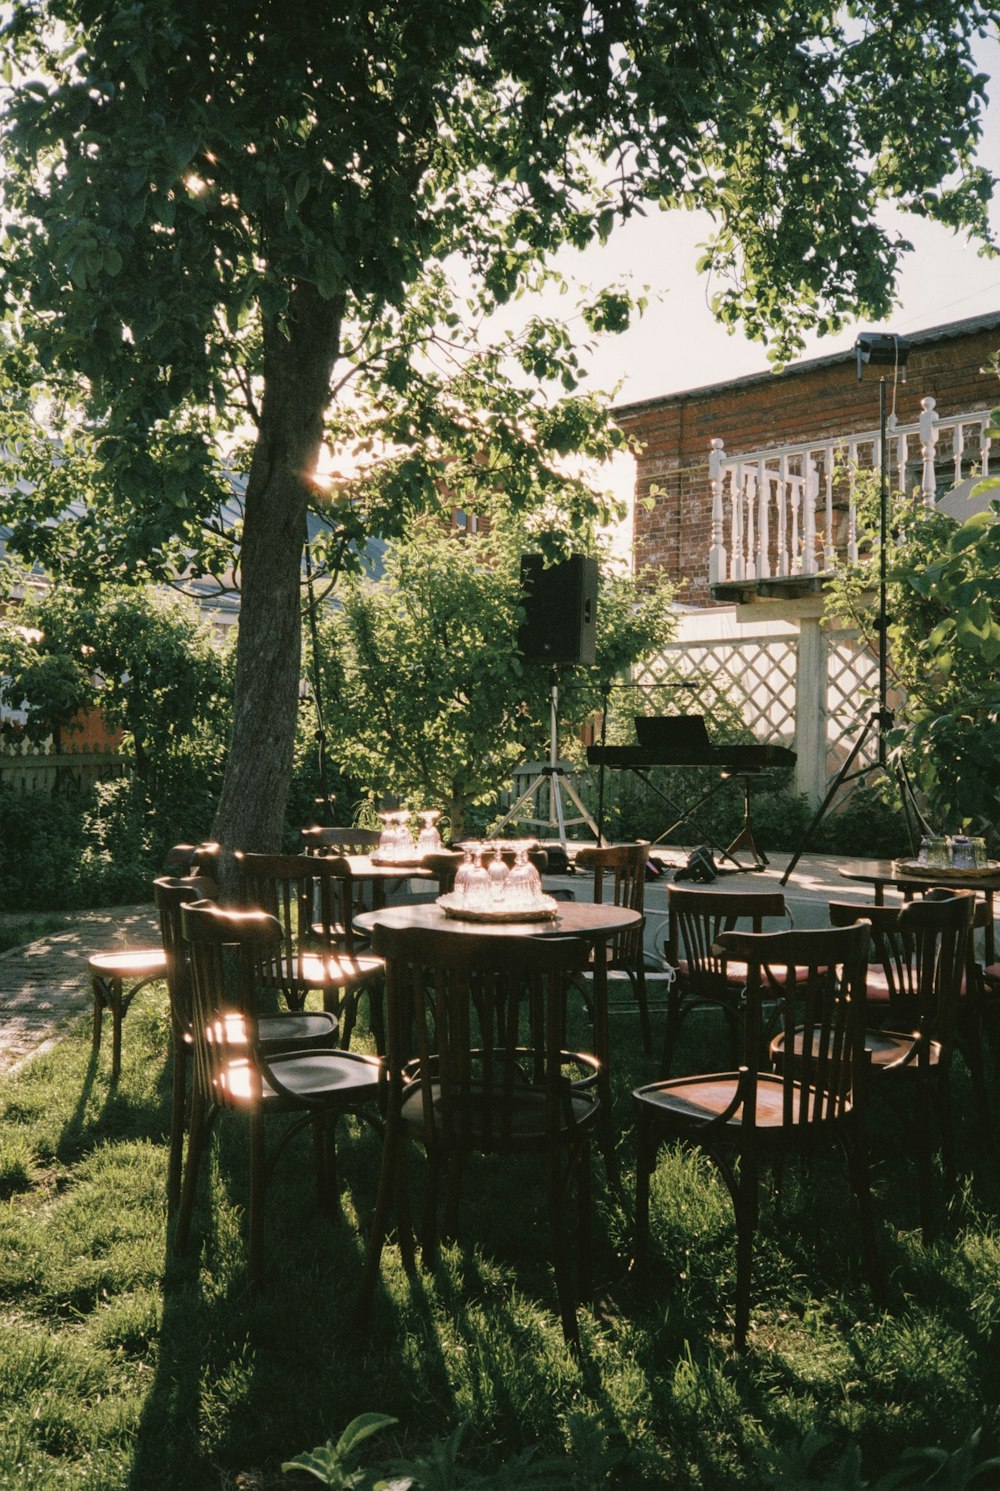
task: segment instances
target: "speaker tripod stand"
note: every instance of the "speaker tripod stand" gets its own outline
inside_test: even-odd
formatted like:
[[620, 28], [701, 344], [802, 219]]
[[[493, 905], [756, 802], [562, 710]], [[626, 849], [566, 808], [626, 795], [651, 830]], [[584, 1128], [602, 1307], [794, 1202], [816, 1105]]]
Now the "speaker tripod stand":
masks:
[[[574, 788], [567, 771], [558, 758], [558, 673], [553, 667], [550, 680], [550, 718], [549, 759], [532, 780], [525, 790], [494, 828], [494, 833], [498, 833], [513, 821], [523, 822], [531, 827], [554, 830], [559, 843], [565, 849], [567, 842], [566, 827], [585, 823], [593, 831], [599, 845], [604, 843], [600, 828]], [[534, 802], [541, 790], [547, 783], [549, 788], [549, 813], [547, 818], [521, 818], [521, 809], [530, 802]], [[566, 819], [562, 798], [564, 791], [581, 816]]]

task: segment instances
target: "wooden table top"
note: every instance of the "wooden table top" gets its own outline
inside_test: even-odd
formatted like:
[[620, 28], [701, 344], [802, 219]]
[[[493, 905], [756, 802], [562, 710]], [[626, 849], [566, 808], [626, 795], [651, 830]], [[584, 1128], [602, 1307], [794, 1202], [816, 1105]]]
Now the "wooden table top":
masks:
[[514, 936], [574, 935], [598, 939], [612, 936], [641, 922], [643, 913], [614, 905], [588, 902], [558, 902], [558, 915], [551, 919], [507, 922], [484, 922], [447, 916], [440, 907], [433, 903], [396, 906], [362, 913], [355, 918], [355, 926], [370, 931], [378, 924], [396, 928], [434, 928], [459, 935], [468, 933]]

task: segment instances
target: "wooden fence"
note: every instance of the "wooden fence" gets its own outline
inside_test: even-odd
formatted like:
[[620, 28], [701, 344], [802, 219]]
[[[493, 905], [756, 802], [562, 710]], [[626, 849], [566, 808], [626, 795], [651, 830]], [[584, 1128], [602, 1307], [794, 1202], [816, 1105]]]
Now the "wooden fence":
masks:
[[23, 740], [18, 743], [0, 742], [0, 787], [22, 793], [38, 792], [51, 794], [85, 789], [98, 781], [126, 775], [131, 767], [131, 761], [113, 746], [82, 744], [74, 747], [71, 743], [57, 751], [51, 741], [36, 745]]

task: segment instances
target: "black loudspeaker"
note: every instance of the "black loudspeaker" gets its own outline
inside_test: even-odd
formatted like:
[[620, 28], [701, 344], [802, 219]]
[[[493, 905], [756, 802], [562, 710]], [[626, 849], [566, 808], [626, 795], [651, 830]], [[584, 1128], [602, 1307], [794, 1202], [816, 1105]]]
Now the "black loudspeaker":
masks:
[[540, 554], [526, 554], [521, 559], [521, 600], [526, 618], [518, 633], [518, 649], [526, 660], [559, 663], [592, 664], [596, 661], [596, 626], [598, 571], [597, 560], [578, 554], [545, 569]]

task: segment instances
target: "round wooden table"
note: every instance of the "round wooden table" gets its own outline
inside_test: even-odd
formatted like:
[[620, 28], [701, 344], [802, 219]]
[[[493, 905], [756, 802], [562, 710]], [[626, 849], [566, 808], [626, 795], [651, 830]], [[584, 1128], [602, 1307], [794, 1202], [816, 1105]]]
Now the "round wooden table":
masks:
[[1000, 872], [966, 873], [951, 876], [945, 872], [939, 876], [915, 874], [904, 869], [894, 860], [854, 860], [838, 867], [838, 875], [847, 880], [871, 884], [874, 891], [874, 904], [883, 905], [886, 886], [898, 890], [908, 899], [932, 888], [951, 890], [967, 889], [982, 893], [986, 904], [985, 949], [985, 962], [988, 967], [995, 962], [993, 895], [1000, 890]]

